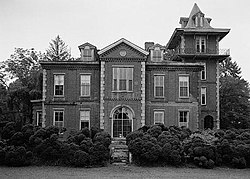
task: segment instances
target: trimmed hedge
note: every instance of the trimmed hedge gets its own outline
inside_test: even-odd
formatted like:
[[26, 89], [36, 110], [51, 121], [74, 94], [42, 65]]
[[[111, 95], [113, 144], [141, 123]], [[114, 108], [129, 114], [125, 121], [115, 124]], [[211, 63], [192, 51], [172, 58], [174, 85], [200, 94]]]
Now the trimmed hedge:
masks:
[[126, 138], [129, 150], [132, 154], [133, 162], [139, 165], [174, 165], [174, 166], [190, 164], [205, 168], [213, 168], [216, 166], [227, 166], [237, 168], [243, 168], [250, 167], [250, 129], [234, 130], [214, 130], [196, 131], [192, 133], [188, 128], [181, 128], [174, 126], [167, 127], [161, 124], [160, 125], [144, 126], [136, 131], [129, 133]]
[[109, 134], [101, 131], [96, 128], [91, 128], [91, 130], [86, 128], [80, 131], [77, 131], [71, 134], [65, 141], [59, 140], [59, 128], [54, 126], [50, 126], [45, 128], [34, 126], [30, 124], [26, 125], [19, 129], [15, 123], [11, 122], [11, 123], [6, 124], [2, 132], [3, 139], [0, 143], [0, 165], [13, 166], [40, 165], [40, 164], [57, 165], [63, 165], [79, 167], [96, 166], [104, 165], [109, 159], [109, 146], [111, 142], [111, 138]]

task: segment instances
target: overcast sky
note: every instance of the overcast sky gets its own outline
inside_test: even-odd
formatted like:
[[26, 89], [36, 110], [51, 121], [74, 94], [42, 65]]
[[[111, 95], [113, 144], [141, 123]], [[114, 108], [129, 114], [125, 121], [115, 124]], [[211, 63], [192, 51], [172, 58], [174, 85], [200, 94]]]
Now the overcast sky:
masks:
[[50, 40], [59, 35], [71, 49], [72, 57], [79, 57], [79, 53], [78, 46], [86, 42], [96, 45], [99, 50], [121, 38], [125, 38], [143, 48], [146, 41], [151, 41], [166, 45], [172, 34], [175, 28], [180, 27], [179, 21], [180, 17], [188, 17], [194, 4], [197, 3], [199, 7], [206, 17], [212, 18], [211, 25], [217, 28], [231, 28], [230, 33], [220, 42], [220, 48], [230, 48], [231, 56], [238, 64], [242, 69], [243, 78], [250, 82], [250, 35], [249, 31], [250, 27], [250, 0], [239, 0], [235, 1], [231, 0], [198, 0], [194, 1], [190, 0], [93, 0], [0, 0], [0, 61], [6, 60], [14, 51], [14, 47], [31, 48], [43, 52], [48, 48]]

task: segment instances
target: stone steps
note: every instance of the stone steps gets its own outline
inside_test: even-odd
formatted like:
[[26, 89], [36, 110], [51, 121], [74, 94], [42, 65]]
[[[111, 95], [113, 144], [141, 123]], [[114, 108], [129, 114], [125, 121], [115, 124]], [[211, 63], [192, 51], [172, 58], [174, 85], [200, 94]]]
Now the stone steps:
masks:
[[129, 155], [128, 146], [126, 144], [126, 139], [124, 138], [114, 138], [111, 143], [109, 149], [110, 147], [110, 151], [111, 157], [110, 163], [116, 165], [121, 165], [129, 163]]

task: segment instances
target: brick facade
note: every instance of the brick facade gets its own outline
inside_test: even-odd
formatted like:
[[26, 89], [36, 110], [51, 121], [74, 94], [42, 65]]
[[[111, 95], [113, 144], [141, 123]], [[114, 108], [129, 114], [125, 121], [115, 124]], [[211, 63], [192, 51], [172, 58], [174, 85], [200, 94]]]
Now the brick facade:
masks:
[[[202, 13], [196, 3], [189, 18], [181, 18], [182, 28], [176, 28], [166, 47], [152, 42], [145, 42], [145, 50], [123, 38], [100, 50], [90, 43], [86, 43], [80, 46], [81, 57], [77, 61], [49, 62], [41, 62], [44, 72], [43, 81], [44, 79], [42, 106], [40, 109], [36, 106], [34, 109], [34, 118], [37, 119], [36, 114], [36, 110], [42, 110], [42, 119], [44, 126], [61, 124], [68, 129], [80, 129], [83, 124], [81, 122], [89, 122], [89, 127], [96, 126], [108, 132], [114, 137], [124, 136], [130, 131], [135, 130], [145, 125], [151, 125], [155, 123], [163, 123], [168, 126], [172, 125], [183, 126], [187, 126], [192, 130], [219, 127], [218, 63], [230, 55], [219, 53], [219, 42], [229, 31], [229, 29], [215, 29], [210, 26], [211, 19], [206, 18], [193, 22], [197, 14]], [[201, 88], [205, 89], [205, 95], [201, 94]], [[57, 81], [57, 74], [63, 79]], [[58, 97], [56, 90], [59, 90], [61, 94]], [[194, 22], [200, 22], [199, 27]]]

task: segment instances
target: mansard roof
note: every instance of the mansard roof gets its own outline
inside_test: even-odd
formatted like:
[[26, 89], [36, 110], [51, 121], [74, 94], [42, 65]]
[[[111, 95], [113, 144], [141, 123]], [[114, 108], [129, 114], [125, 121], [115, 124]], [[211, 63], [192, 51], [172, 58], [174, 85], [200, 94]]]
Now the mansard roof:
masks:
[[121, 38], [121, 39], [115, 42], [100, 50], [98, 53], [100, 55], [104, 53], [118, 45], [122, 43], [124, 43], [140, 52], [145, 55], [148, 55], [149, 53], [150, 52], [146, 51], [140, 47], [127, 40], [123, 38]]
[[[195, 3], [189, 16], [188, 21], [188, 22], [185, 28], [197, 28], [194, 23], [194, 20], [193, 20], [196, 15], [199, 14], [200, 14], [204, 17], [205, 14], [203, 13], [202, 12], [196, 3]], [[204, 20], [202, 28], [212, 28], [209, 23], [207, 19], [205, 17]]]
[[[208, 35], [216, 35], [219, 37], [219, 41], [222, 39], [229, 33], [230, 29], [216, 28], [212, 28], [210, 25], [211, 18], [206, 18], [205, 19], [204, 14], [200, 9], [196, 3], [195, 3], [189, 16], [190, 17], [182, 17], [180, 18], [180, 22], [182, 25], [182, 27], [180, 28], [176, 28], [171, 37], [169, 41], [166, 46], [167, 49], [174, 49], [178, 44], [182, 35], [185, 34], [192, 34], [199, 35], [203, 34]], [[199, 14], [203, 17], [203, 25], [201, 26], [197, 26], [196, 27], [194, 18]]]

